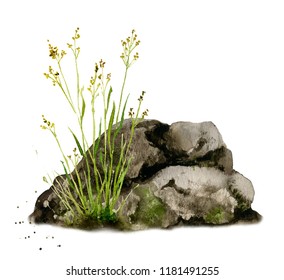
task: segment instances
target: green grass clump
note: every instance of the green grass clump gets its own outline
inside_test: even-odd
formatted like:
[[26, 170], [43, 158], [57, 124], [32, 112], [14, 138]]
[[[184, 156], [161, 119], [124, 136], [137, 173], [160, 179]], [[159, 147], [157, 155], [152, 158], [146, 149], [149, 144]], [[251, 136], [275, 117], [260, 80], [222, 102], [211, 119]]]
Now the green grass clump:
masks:
[[[42, 116], [43, 122], [42, 129], [48, 130], [55, 140], [63, 157], [62, 163], [66, 179], [54, 190], [66, 211], [66, 224], [82, 224], [89, 220], [98, 223], [114, 223], [117, 219], [117, 212], [122, 204], [118, 205], [119, 197], [127, 171], [131, 163], [131, 158], [127, 157], [132, 141], [135, 127], [147, 115], [148, 109], [141, 114], [141, 105], [145, 92], [143, 91], [138, 100], [138, 107], [135, 113], [131, 107], [128, 114], [131, 119], [130, 137], [126, 140], [121, 132], [125, 117], [127, 103], [129, 95], [125, 96], [124, 91], [129, 69], [139, 57], [138, 53], [133, 51], [141, 44], [134, 29], [129, 37], [121, 41], [123, 50], [121, 56], [124, 66], [124, 75], [117, 105], [113, 98], [113, 91], [110, 85], [111, 74], [105, 74], [105, 62], [101, 59], [94, 67], [94, 71], [87, 88], [88, 99], [81, 84], [79, 68], [79, 57], [81, 49], [78, 45], [78, 40], [80, 39], [79, 28], [77, 28], [71, 42], [67, 45], [74, 59], [75, 65], [74, 70], [76, 75], [75, 84], [75, 93], [71, 92], [69, 82], [66, 78], [63, 70], [62, 61], [68, 53], [63, 50], [59, 52], [59, 48], [48, 43], [50, 58], [56, 63], [56, 70], [50, 65], [48, 72], [44, 74], [47, 79], [51, 80], [53, 85], [58, 87], [65, 98], [69, 107], [76, 117], [79, 130], [79, 136], [69, 127], [70, 134], [76, 145], [71, 156], [66, 156], [57, 133], [55, 124]], [[87, 110], [89, 108], [92, 121], [92, 142], [89, 146], [86, 136], [84, 123]], [[86, 161], [84, 170], [78, 170], [77, 165], [82, 159]], [[102, 114], [97, 122], [97, 108], [103, 108]], [[119, 150], [119, 155], [114, 157], [115, 151]]]

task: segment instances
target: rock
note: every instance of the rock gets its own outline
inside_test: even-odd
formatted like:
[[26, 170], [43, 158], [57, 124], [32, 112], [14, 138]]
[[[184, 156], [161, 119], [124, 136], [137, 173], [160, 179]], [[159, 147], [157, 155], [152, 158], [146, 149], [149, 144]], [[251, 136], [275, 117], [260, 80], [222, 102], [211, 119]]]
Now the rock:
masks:
[[164, 227], [168, 227], [173, 226], [180, 222], [187, 224], [197, 219], [202, 220], [204, 224], [227, 224], [233, 222], [236, 218], [234, 214], [237, 208], [243, 211], [250, 209], [254, 196], [254, 190], [250, 181], [239, 173], [235, 172], [229, 175], [217, 169], [210, 167], [186, 166], [170, 166], [161, 170], [148, 182], [137, 187], [128, 198], [121, 214], [121, 219], [123, 222], [123, 228], [136, 229], [140, 229], [150, 227], [153, 225]]
[[216, 127], [212, 122], [204, 122], [199, 124], [195, 123], [187, 122], [178, 122], [171, 125], [166, 135], [167, 140], [169, 149], [174, 150], [178, 153], [186, 153], [191, 160], [205, 156], [209, 151], [213, 151], [221, 148], [226, 145], [223, 141], [222, 137]]
[[[184, 162], [206, 161], [205, 166], [209, 165], [216, 166], [229, 174], [233, 171], [233, 161], [231, 151], [227, 149], [221, 135], [215, 125], [211, 122], [194, 123], [188, 122], [178, 122], [172, 124], [165, 136], [168, 150], [182, 158]], [[210, 164], [208, 160], [214, 161]], [[202, 165], [201, 162], [197, 165]]]
[[[187, 122], [177, 122], [170, 125], [154, 120], [142, 120], [135, 128], [133, 139], [128, 155], [132, 160], [125, 178], [119, 201], [121, 207], [117, 214], [118, 218], [117, 227], [134, 230], [152, 227], [158, 227], [167, 228], [181, 223], [186, 224], [226, 224], [244, 220], [249, 216], [251, 220], [259, 220], [259, 215], [250, 208], [254, 197], [254, 190], [250, 181], [233, 169], [233, 160], [231, 151], [227, 148], [218, 129], [212, 122], [195, 123]], [[62, 186], [69, 185], [65, 175], [56, 177], [52, 186], [37, 199], [34, 212], [29, 216], [32, 221], [40, 223], [52, 223], [61, 224], [69, 214], [64, 205], [55, 193]], [[131, 119], [124, 121], [122, 128], [117, 138], [114, 153], [114, 164], [118, 163], [120, 152], [120, 141], [122, 133], [125, 141], [129, 140], [130, 135]], [[87, 164], [92, 165], [90, 158], [83, 158], [69, 176], [74, 176], [78, 173], [84, 187], [86, 168]], [[103, 177], [102, 168], [98, 158], [96, 166]], [[103, 146], [99, 143], [99, 150], [104, 153]], [[94, 175], [91, 173], [91, 181], [94, 182]], [[103, 134], [100, 142], [103, 143]]]
[[60, 210], [61, 206], [59, 197], [58, 197], [54, 191], [54, 188], [59, 188], [59, 184], [63, 184], [66, 178], [65, 174], [60, 176], [58, 176], [54, 179], [53, 184], [50, 188], [42, 193], [37, 199], [35, 205], [35, 209], [33, 213], [29, 217], [31, 222], [38, 223], [55, 223], [56, 213], [61, 213], [62, 211]]

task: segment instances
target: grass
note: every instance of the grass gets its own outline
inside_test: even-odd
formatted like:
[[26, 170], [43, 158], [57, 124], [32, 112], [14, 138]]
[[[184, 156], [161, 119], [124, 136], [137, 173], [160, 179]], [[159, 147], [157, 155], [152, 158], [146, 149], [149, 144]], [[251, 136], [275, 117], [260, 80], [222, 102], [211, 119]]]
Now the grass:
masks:
[[[138, 107], [135, 114], [133, 107], [129, 110], [128, 115], [131, 120], [130, 136], [126, 140], [121, 132], [125, 118], [128, 99], [129, 95], [124, 94], [129, 68], [140, 58], [136, 48], [141, 44], [134, 29], [129, 37], [121, 41], [122, 49], [121, 59], [124, 66], [124, 74], [121, 88], [117, 104], [114, 100], [112, 87], [110, 86], [111, 74], [105, 74], [105, 63], [102, 59], [94, 65], [94, 71], [86, 91], [81, 83], [79, 67], [79, 57], [81, 50], [77, 43], [80, 38], [79, 28], [77, 28], [71, 42], [66, 44], [74, 60], [74, 70], [76, 75], [75, 92], [71, 91], [70, 81], [66, 78], [62, 63], [67, 53], [48, 42], [49, 56], [55, 64], [55, 68], [51, 66], [44, 75], [54, 86], [58, 87], [65, 98], [67, 105], [76, 117], [79, 130], [78, 135], [69, 127], [70, 134], [75, 144], [72, 156], [66, 156], [57, 133], [55, 124], [42, 115], [43, 122], [41, 128], [50, 132], [57, 144], [62, 156], [62, 165], [66, 179], [54, 190], [64, 208], [66, 223], [79, 225], [89, 221], [97, 223], [115, 223], [117, 219], [117, 212], [123, 203], [118, 205], [120, 194], [131, 160], [127, 153], [131, 146], [135, 127], [147, 115], [148, 109], [141, 114], [141, 106], [145, 92], [143, 91], [138, 100]], [[88, 109], [92, 120], [92, 137], [90, 146], [86, 137], [84, 121]], [[82, 159], [86, 163], [83, 171], [77, 168], [78, 164]], [[103, 108], [102, 115], [97, 117], [97, 108]], [[119, 156], [115, 158], [114, 153], [119, 150]]]

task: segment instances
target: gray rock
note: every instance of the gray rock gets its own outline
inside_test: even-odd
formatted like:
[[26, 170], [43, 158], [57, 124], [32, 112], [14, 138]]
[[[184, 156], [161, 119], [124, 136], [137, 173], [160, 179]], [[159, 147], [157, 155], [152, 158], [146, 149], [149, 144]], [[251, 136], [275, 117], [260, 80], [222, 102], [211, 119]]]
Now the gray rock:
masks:
[[189, 159], [193, 160], [196, 158], [205, 156], [209, 151], [213, 151], [221, 148], [226, 146], [223, 140], [221, 135], [215, 125], [211, 122], [196, 123], [188, 122], [178, 122], [172, 124], [169, 129], [166, 135], [167, 140], [169, 149], [173, 149], [181, 153], [185, 153], [188, 155]]
[[231, 151], [227, 149], [222, 137], [217, 128], [212, 122], [193, 123], [191, 122], [176, 122], [171, 125], [168, 132], [164, 135], [167, 143], [167, 148], [171, 151], [173, 151], [177, 154], [181, 155], [183, 154], [187, 161], [195, 161], [203, 158], [207, 155], [214, 151], [218, 151], [222, 150], [224, 154], [220, 157], [216, 163], [220, 169], [222, 169], [227, 173], [231, 173], [233, 168], [233, 163]]
[[[171, 166], [165, 168], [160, 171], [150, 180], [145, 184], [140, 185], [129, 195], [121, 214], [121, 218], [124, 228], [135, 229], [147, 228], [157, 224], [162, 227], [168, 227], [173, 226], [179, 222], [188, 223], [193, 220], [197, 219], [202, 220], [204, 224], [225, 224], [233, 222], [235, 218], [235, 210], [240, 209], [243, 211], [250, 209], [254, 196], [254, 190], [250, 181], [239, 173], [234, 172], [231, 176], [217, 169], [211, 167], [185, 166]], [[151, 198], [152, 203], [149, 203], [149, 198]], [[148, 215], [147, 219], [143, 218]]]
[[[142, 120], [135, 128], [132, 145], [127, 156], [132, 158], [131, 164], [126, 175], [120, 199], [121, 206], [118, 215], [118, 226], [124, 229], [138, 229], [150, 227], [159, 227], [166, 228], [181, 223], [222, 224], [235, 222], [241, 219], [245, 219], [248, 212], [254, 217], [258, 217], [251, 208], [254, 192], [251, 182], [240, 174], [233, 170], [233, 160], [231, 151], [227, 148], [218, 129], [212, 122], [195, 123], [187, 122], [178, 122], [170, 125], [154, 120]], [[55, 178], [53, 185], [38, 198], [33, 212], [30, 217], [32, 221], [40, 223], [53, 223], [60, 224], [69, 214], [56, 194], [60, 186], [69, 186], [65, 175]], [[114, 153], [114, 164], [117, 163], [120, 153], [120, 141], [122, 134], [125, 141], [129, 140], [130, 134], [131, 120], [124, 120], [122, 128], [117, 138]], [[76, 177], [79, 173], [80, 179], [85, 187], [85, 175], [87, 163], [92, 167], [92, 161], [88, 158], [83, 158], [69, 176]], [[98, 149], [103, 153], [103, 135]], [[99, 172], [103, 175], [99, 160], [97, 160]], [[94, 175], [91, 173], [91, 181], [94, 182]]]

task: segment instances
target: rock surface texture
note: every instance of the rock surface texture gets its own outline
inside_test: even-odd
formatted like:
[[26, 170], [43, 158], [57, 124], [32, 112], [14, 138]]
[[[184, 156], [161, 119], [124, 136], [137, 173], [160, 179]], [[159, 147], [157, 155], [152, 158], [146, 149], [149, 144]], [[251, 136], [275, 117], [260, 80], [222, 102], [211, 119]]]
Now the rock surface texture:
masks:
[[[118, 222], [114, 225], [122, 229], [136, 230], [154, 227], [168, 228], [176, 225], [185, 224], [201, 225], [200, 224], [212, 225], [229, 224], [244, 221], [254, 222], [260, 220], [260, 215], [250, 208], [254, 198], [254, 188], [249, 180], [233, 169], [232, 153], [226, 146], [219, 131], [212, 122], [193, 123], [189, 122], [177, 122], [170, 125], [154, 120], [143, 120], [136, 127], [129, 155], [132, 161], [127, 173], [121, 195], [121, 201], [125, 200], [124, 205], [118, 213]], [[40, 195], [36, 202], [35, 209], [30, 218], [33, 222], [44, 223], [53, 223], [60, 224], [60, 215], [65, 214], [59, 199], [53, 190], [60, 183], [68, 183], [64, 176], [55, 179], [52, 187]], [[121, 132], [125, 139], [129, 139], [131, 120], [125, 120]], [[83, 159], [77, 166], [78, 172], [84, 174], [84, 170], [87, 160]], [[114, 151], [115, 155], [120, 151]]]

